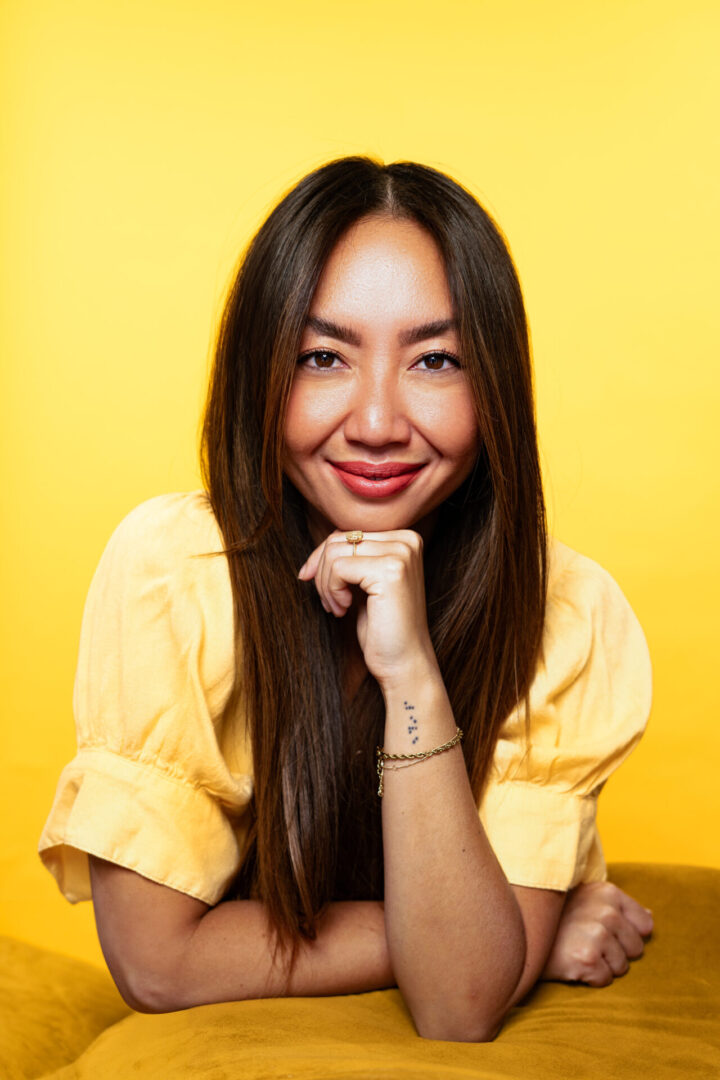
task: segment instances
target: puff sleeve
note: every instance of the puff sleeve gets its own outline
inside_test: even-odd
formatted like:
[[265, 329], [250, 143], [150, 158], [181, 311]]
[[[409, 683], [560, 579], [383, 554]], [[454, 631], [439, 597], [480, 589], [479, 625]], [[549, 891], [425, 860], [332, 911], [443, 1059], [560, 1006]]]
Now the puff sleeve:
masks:
[[[110, 538], [91, 581], [83, 616], [73, 699], [78, 751], [60, 776], [55, 799], [38, 845], [41, 858], [70, 902], [91, 898], [88, 853], [126, 867], [212, 905], [220, 899], [239, 864], [239, 838], [252, 787], [244, 732], [220, 730], [219, 719], [235, 679], [232, 598], [226, 557], [196, 558], [199, 553], [222, 550], [222, 539], [204, 491], [160, 495], [139, 505], [126, 516]], [[233, 748], [226, 756], [220, 745]]]
[[549, 554], [548, 596], [541, 654], [530, 692], [529, 745], [525, 739], [523, 707], [514, 709], [502, 728], [480, 808], [480, 816], [492, 846], [510, 883], [565, 891], [584, 881], [606, 880], [607, 871], [596, 823], [597, 797], [609, 777], [637, 745], [645, 729], [650, 711], [652, 688], [651, 664], [645, 637], [632, 608], [612, 576], [592, 560], [553, 539]]

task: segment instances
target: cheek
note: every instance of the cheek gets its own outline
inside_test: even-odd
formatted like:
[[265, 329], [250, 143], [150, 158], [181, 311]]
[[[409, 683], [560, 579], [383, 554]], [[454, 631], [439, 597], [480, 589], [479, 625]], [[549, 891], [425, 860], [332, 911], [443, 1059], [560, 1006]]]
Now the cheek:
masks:
[[442, 400], [438, 397], [425, 411], [424, 422], [424, 435], [444, 457], [459, 464], [474, 459], [479, 447], [479, 431], [473, 401], [467, 392], [460, 392]]
[[297, 454], [301, 455], [313, 451], [327, 436], [333, 427], [335, 409], [329, 395], [313, 392], [312, 388], [296, 381], [292, 386], [289, 398], [285, 426], [285, 443], [287, 451], [293, 455]]

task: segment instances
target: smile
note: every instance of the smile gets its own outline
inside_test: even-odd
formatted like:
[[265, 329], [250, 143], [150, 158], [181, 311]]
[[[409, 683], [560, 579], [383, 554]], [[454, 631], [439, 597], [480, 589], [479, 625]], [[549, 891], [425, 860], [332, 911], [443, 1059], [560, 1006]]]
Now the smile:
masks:
[[345, 487], [355, 494], [372, 498], [386, 497], [398, 493], [408, 487], [424, 468], [424, 464], [393, 462], [379, 464], [368, 462], [329, 462], [332, 468]]

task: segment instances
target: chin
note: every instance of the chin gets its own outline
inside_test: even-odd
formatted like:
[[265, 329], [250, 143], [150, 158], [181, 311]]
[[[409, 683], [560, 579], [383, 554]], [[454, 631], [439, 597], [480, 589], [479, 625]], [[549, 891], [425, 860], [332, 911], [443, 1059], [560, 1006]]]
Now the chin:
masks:
[[432, 512], [424, 508], [416, 509], [409, 508], [404, 510], [399, 507], [390, 507], [364, 506], [360, 505], [355, 509], [344, 511], [329, 519], [336, 522], [335, 527], [338, 531], [345, 532], [359, 528], [366, 532], [382, 532], [409, 529], [413, 529], [418, 522], [427, 517]]

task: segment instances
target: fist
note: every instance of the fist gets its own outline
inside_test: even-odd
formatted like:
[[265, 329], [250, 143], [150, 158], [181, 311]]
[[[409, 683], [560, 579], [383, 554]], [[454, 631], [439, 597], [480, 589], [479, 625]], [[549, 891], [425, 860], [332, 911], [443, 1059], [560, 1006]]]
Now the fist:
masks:
[[541, 979], [561, 981], [579, 981], [591, 986], [605, 986], [628, 971], [630, 961], [642, 955], [644, 948], [643, 938], [653, 931], [652, 913], [609, 881], [579, 884], [568, 896], [556, 937]]
[[381, 685], [404, 678], [420, 669], [420, 665], [435, 662], [429, 635], [425, 601], [422, 538], [410, 529], [365, 534], [354, 553], [343, 532], [333, 532], [311, 554], [298, 575], [301, 580], [313, 582], [325, 610], [337, 617], [344, 617], [357, 598], [357, 638], [368, 669]]

